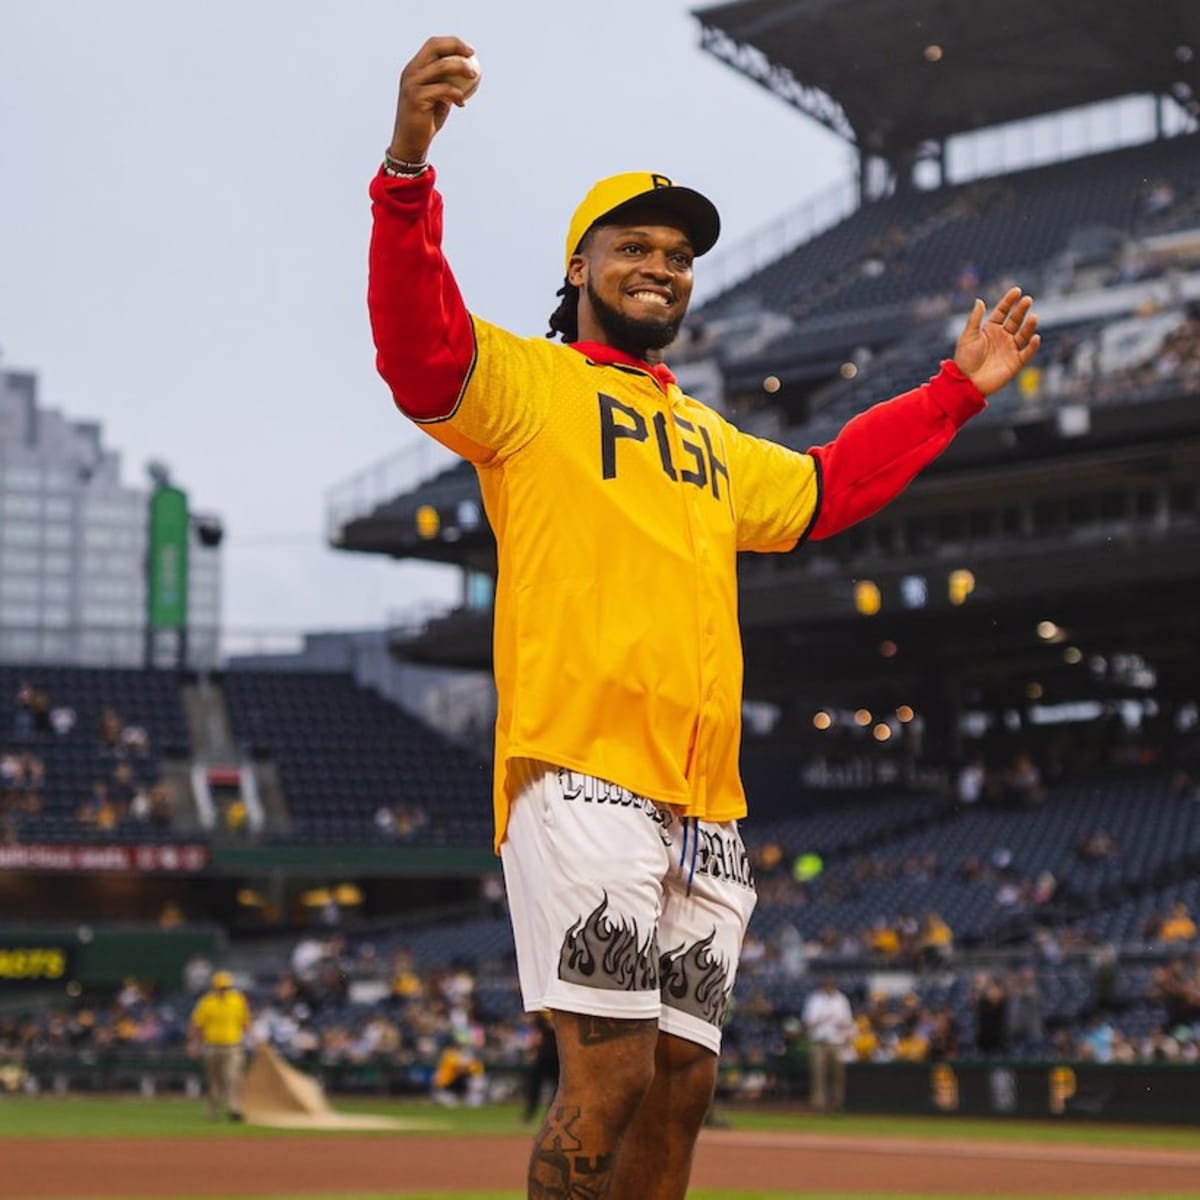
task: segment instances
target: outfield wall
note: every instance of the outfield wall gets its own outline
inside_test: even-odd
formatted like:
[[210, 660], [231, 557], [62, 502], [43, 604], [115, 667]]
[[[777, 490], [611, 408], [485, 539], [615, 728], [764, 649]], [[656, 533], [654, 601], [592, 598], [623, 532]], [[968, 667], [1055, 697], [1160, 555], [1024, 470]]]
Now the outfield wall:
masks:
[[1102, 1064], [1082, 1062], [960, 1062], [851, 1064], [847, 1068], [847, 1110], [858, 1112], [1034, 1118], [1051, 1118], [1200, 1124], [1200, 1064]]

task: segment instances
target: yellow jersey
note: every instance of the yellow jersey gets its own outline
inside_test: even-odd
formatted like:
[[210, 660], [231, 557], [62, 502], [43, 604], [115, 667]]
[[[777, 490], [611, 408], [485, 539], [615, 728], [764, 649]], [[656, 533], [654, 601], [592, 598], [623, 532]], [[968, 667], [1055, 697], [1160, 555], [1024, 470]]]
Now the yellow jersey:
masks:
[[223, 991], [209, 991], [197, 1002], [191, 1017], [191, 1025], [198, 1030], [205, 1044], [212, 1046], [230, 1046], [240, 1044], [250, 1023], [249, 1007], [245, 997], [239, 990], [230, 988]]

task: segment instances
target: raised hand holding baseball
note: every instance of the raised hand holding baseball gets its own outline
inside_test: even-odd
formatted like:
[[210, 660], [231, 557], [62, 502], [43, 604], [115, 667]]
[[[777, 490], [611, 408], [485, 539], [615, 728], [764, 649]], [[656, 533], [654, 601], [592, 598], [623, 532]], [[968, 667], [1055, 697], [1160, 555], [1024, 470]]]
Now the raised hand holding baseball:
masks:
[[423, 162], [434, 137], [444, 124], [452, 106], [462, 107], [478, 86], [482, 72], [472, 46], [458, 37], [435, 37], [428, 39], [402, 71], [394, 130], [389, 152], [394, 158], [408, 162]]

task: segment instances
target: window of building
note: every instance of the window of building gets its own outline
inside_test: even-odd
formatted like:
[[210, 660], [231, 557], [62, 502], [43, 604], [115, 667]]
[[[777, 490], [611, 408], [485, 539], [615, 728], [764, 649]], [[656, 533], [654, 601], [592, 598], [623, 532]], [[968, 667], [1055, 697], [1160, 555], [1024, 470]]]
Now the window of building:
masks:
[[0, 622], [8, 626], [16, 625], [37, 626], [40, 614], [38, 605], [34, 603], [19, 602], [15, 600], [0, 599]]
[[4, 548], [0, 555], [0, 566], [4, 573], [36, 573], [41, 563], [41, 555], [35, 550], [11, 548]]
[[40, 544], [42, 530], [38, 524], [28, 522], [12, 521], [5, 521], [3, 528], [3, 542], [7, 545], [31, 546]]
[[0, 597], [7, 599], [37, 599], [39, 592], [39, 582], [36, 576], [6, 576], [0, 579]]
[[40, 467], [6, 465], [3, 471], [5, 488], [29, 491], [40, 491], [43, 482], [42, 471]]
[[3, 494], [3, 511], [6, 517], [40, 518], [42, 514], [42, 498], [36, 494], [16, 493], [9, 491]]
[[45, 601], [58, 603], [69, 602], [72, 590], [69, 580], [61, 578], [44, 578], [42, 582], [42, 596]]

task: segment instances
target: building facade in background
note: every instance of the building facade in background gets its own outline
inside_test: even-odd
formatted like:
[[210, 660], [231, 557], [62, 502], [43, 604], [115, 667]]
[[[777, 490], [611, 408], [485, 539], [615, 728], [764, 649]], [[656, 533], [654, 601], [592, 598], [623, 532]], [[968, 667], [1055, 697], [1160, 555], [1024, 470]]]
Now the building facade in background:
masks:
[[[146, 655], [146, 567], [149, 491], [121, 483], [119, 452], [104, 447], [99, 422], [74, 420], [38, 405], [36, 374], [0, 368], [0, 660], [87, 665], [142, 665]], [[221, 527], [216, 517], [193, 513], [188, 549], [188, 662], [198, 668], [216, 664], [221, 612], [221, 555], [219, 538], [200, 537], [196, 529]], [[159, 634], [154, 645], [156, 662], [175, 662], [175, 652]]]

